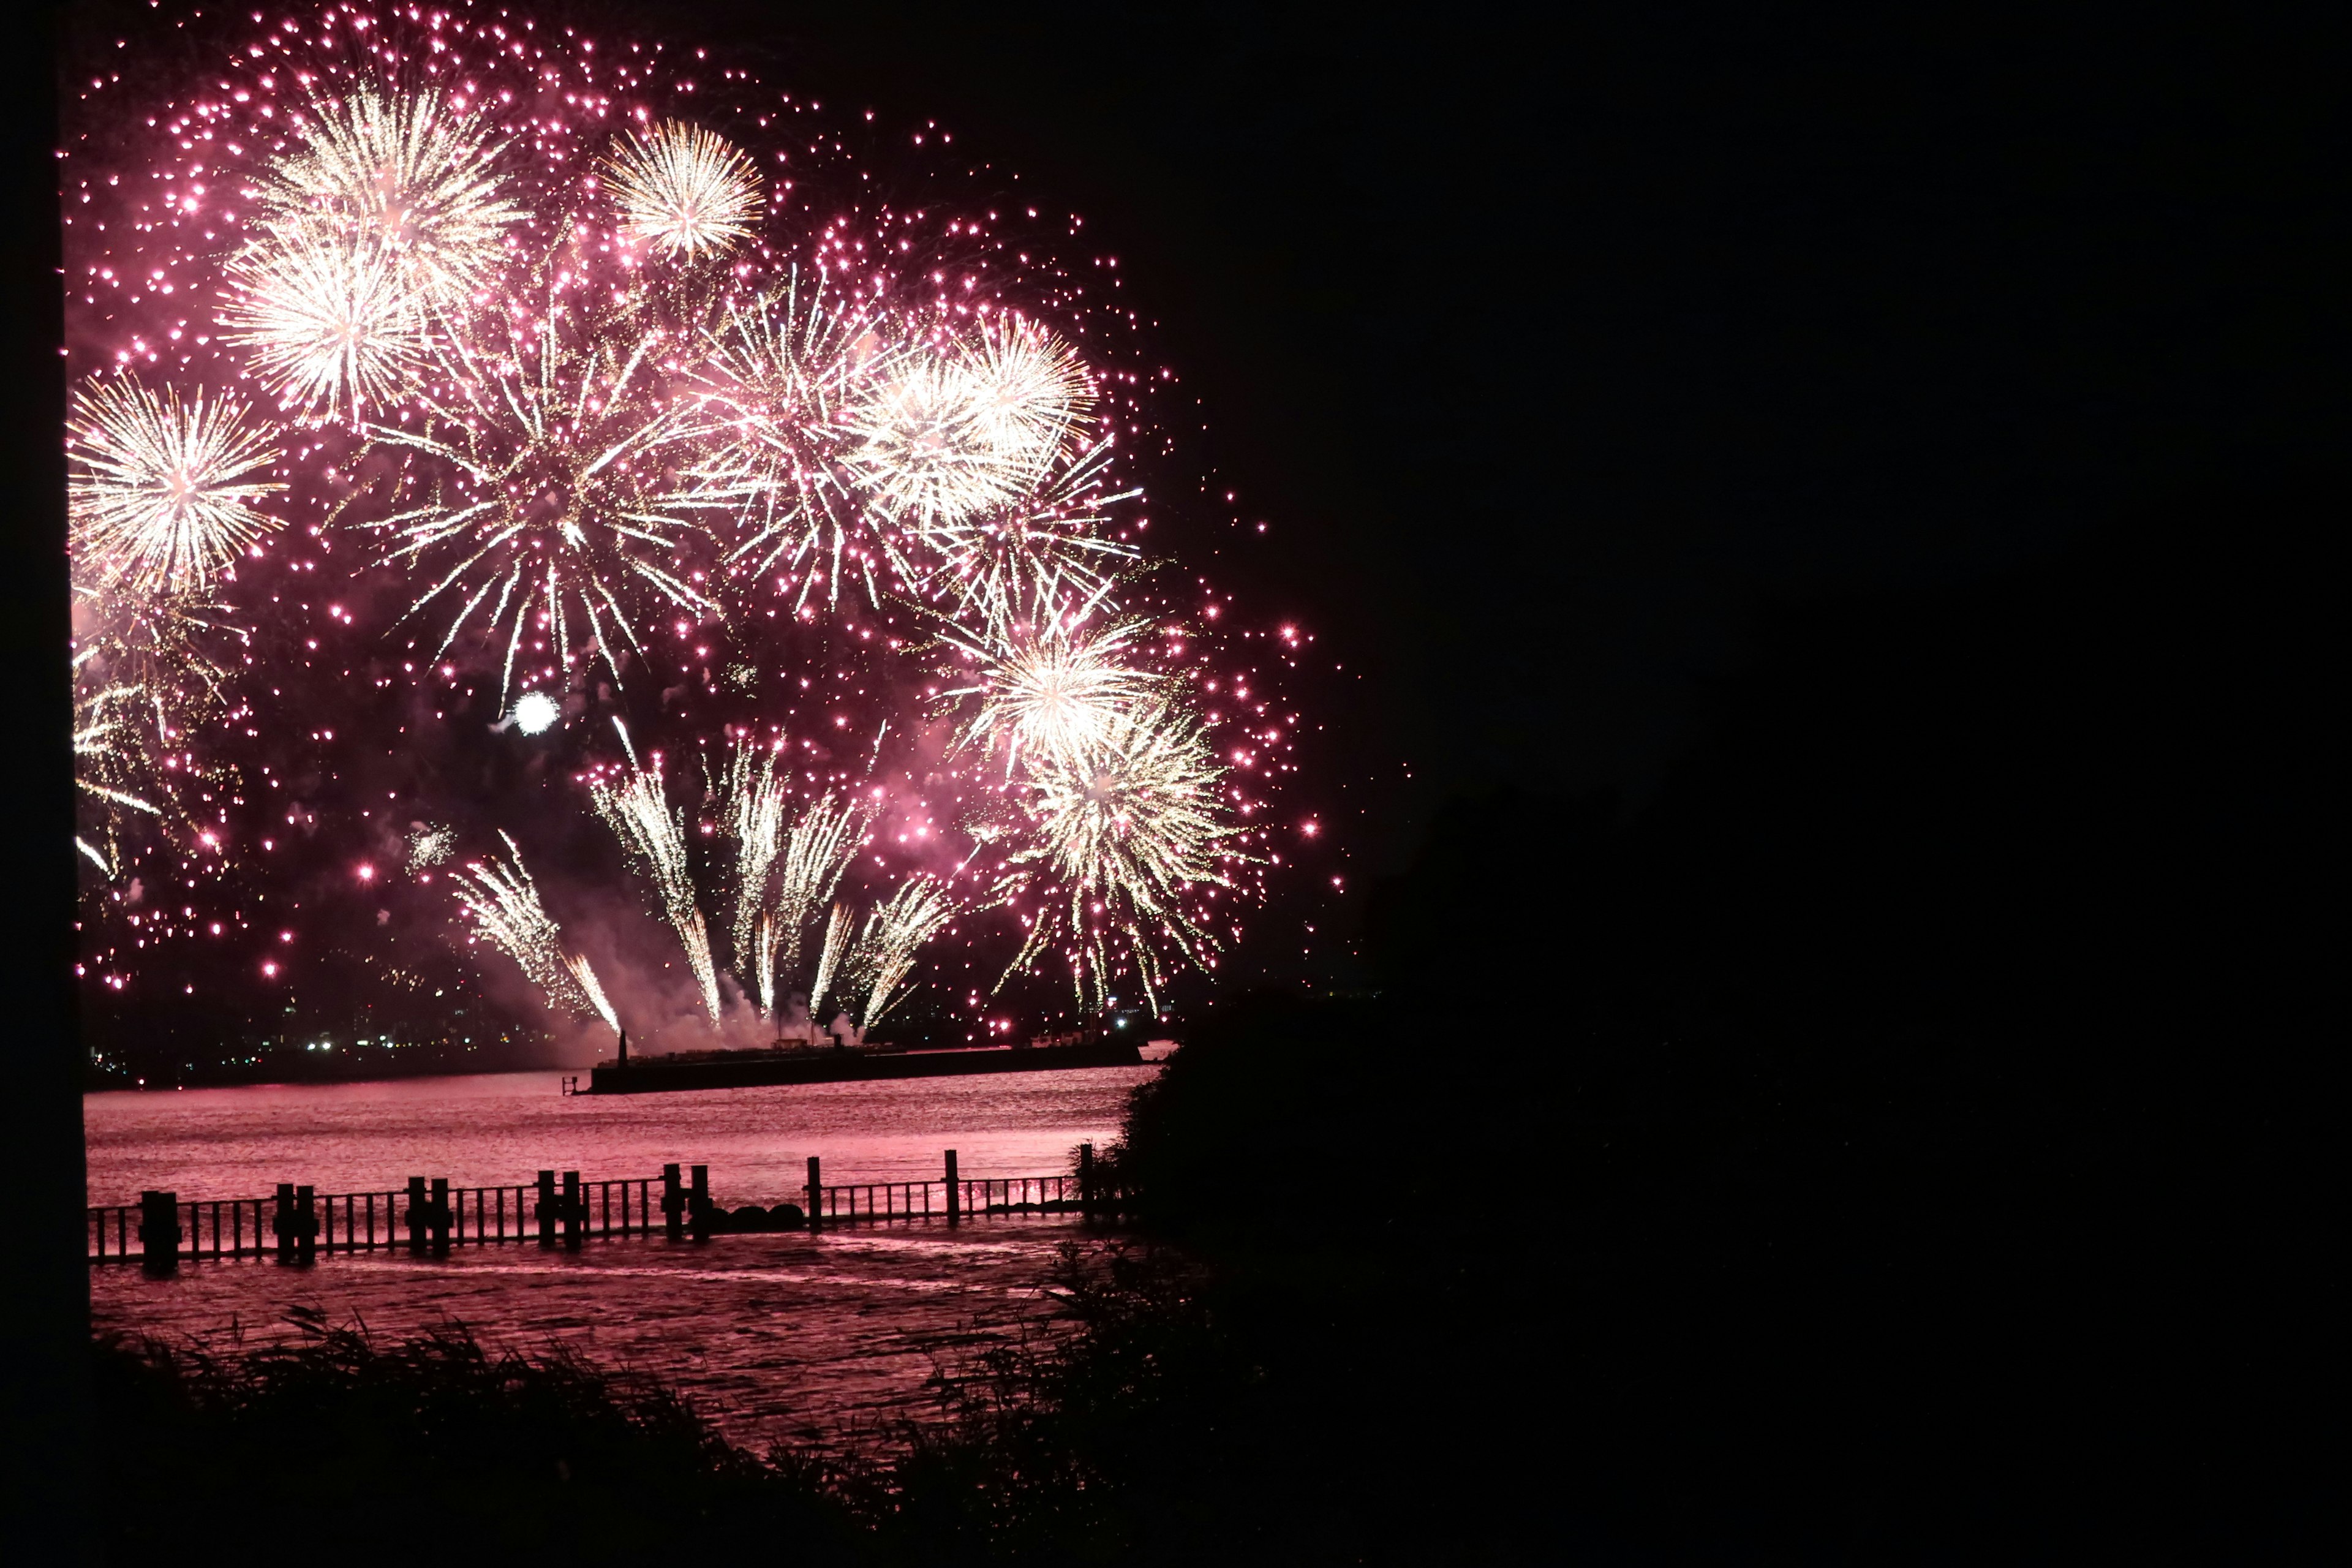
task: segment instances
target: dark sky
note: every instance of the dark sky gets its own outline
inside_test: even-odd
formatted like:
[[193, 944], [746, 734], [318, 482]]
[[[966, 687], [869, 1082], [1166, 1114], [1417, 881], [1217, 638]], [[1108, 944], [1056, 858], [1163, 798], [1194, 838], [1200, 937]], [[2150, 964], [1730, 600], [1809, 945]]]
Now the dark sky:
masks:
[[2326, 39], [2248, 25], [2227, 36], [2157, 15], [2001, 17], [1980, 6], [1838, 18], [1821, 9], [1429, 5], [1416, 15], [1276, 6], [949, 5], [883, 2], [849, 6], [709, 4], [612, 11], [753, 58], [767, 80], [947, 129], [1079, 214], [1160, 326], [1159, 343], [1206, 405], [1202, 454], [1266, 544], [1209, 563], [1273, 613], [1299, 615], [1361, 681], [1314, 695], [1345, 747], [1307, 762], [1364, 809], [1358, 867], [1396, 865], [1444, 795], [1487, 785], [1643, 790], [1696, 737], [1700, 693], [1739, 665], [1759, 605], [1824, 592], [1873, 593], [1980, 574], [2231, 474], [2273, 469], [2318, 417], [2294, 402], [2320, 363], [2320, 246], [2341, 232], [2342, 206], [2319, 206]]

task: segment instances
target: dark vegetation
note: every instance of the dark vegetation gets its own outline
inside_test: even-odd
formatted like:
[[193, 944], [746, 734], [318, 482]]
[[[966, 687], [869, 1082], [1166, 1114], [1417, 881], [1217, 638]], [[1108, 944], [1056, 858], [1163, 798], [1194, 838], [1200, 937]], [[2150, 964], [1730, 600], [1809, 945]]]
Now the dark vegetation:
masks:
[[2320, 1121], [2304, 1083], [2326, 1048], [2319, 816], [2327, 712], [2302, 694], [2319, 657], [2315, 587], [2257, 543], [2184, 515], [1997, 580], [1869, 605], [1811, 604], [1767, 619], [1750, 673], [1722, 691], [1713, 741], [1644, 802], [1503, 794], [1450, 809], [1412, 869], [1379, 890], [1366, 933], [1378, 995], [1228, 1001], [1138, 1098], [1111, 1167], [1152, 1247], [1072, 1262], [1064, 1282], [1079, 1334], [1011, 1348], [946, 1388], [948, 1415], [889, 1468], [759, 1467], [714, 1445], [672, 1402], [562, 1363], [498, 1366], [455, 1338], [377, 1356], [338, 1339], [247, 1371], [101, 1351], [120, 1540], [163, 1539], [210, 1497], [255, 1496], [290, 1465], [289, 1540], [407, 1543], [391, 1493], [431, 1495], [434, 1546], [498, 1539], [504, 1560], [618, 1561], [654, 1531], [676, 1561], [703, 1542], [807, 1562], [1309, 1563], [2310, 1561], [2316, 1513]]

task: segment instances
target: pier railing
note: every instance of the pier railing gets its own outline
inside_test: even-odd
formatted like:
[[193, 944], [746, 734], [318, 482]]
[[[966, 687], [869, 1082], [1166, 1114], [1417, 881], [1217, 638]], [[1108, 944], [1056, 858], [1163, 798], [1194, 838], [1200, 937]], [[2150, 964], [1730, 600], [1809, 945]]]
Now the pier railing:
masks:
[[803, 1202], [727, 1208], [711, 1200], [707, 1166], [666, 1165], [661, 1175], [583, 1181], [578, 1172], [541, 1171], [534, 1184], [454, 1188], [443, 1178], [409, 1177], [405, 1187], [321, 1194], [307, 1184], [279, 1184], [274, 1197], [184, 1201], [170, 1191], [147, 1192], [138, 1204], [92, 1206], [86, 1214], [86, 1250], [92, 1264], [133, 1261], [168, 1268], [179, 1263], [273, 1256], [284, 1262], [308, 1263], [320, 1254], [402, 1250], [444, 1257], [452, 1247], [528, 1244], [577, 1249], [585, 1240], [661, 1235], [674, 1241], [736, 1233], [1064, 1214], [1108, 1216], [1118, 1211], [1120, 1195], [1097, 1178], [1090, 1145], [1082, 1145], [1077, 1173], [1012, 1177], [962, 1177], [949, 1150], [942, 1179], [910, 1182], [826, 1184], [817, 1158], [810, 1157]]

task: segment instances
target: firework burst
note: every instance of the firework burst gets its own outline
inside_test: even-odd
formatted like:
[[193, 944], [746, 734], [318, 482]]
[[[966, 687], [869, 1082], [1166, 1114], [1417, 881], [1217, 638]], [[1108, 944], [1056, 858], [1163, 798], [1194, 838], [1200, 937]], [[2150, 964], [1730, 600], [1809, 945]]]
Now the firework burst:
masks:
[[689, 260], [722, 253], [755, 233], [762, 204], [758, 173], [749, 157], [717, 132], [677, 121], [664, 121], [642, 136], [631, 133], [606, 161], [605, 171], [624, 236], [658, 255]]
[[508, 231], [528, 216], [508, 195], [495, 167], [501, 149], [469, 111], [435, 88], [400, 89], [371, 83], [341, 97], [310, 103], [297, 147], [268, 163], [252, 190], [264, 236], [261, 249], [288, 255], [315, 251], [330, 240], [369, 260], [383, 259], [420, 306], [451, 304], [478, 287], [495, 268]]
[[330, 418], [347, 409], [355, 421], [365, 408], [393, 402], [415, 384], [425, 360], [425, 319], [393, 257], [331, 230], [316, 226], [296, 230], [280, 241], [250, 249], [228, 263], [225, 341], [247, 349], [253, 374], [278, 395], [286, 410], [306, 414], [321, 408]]
[[279, 453], [271, 429], [247, 420], [247, 405], [233, 394], [196, 394], [184, 404], [174, 388], [159, 395], [126, 376], [83, 385], [75, 395], [67, 447], [73, 470], [68, 485], [77, 561], [101, 580], [118, 580], [144, 594], [198, 595], [251, 542], [280, 524], [254, 505], [285, 486], [251, 477], [277, 462]]
[[446, 387], [418, 393], [419, 424], [372, 426], [371, 436], [384, 447], [431, 459], [403, 474], [397, 489], [412, 503], [363, 525], [386, 541], [384, 559], [428, 579], [409, 613], [456, 601], [440, 647], [446, 651], [469, 625], [508, 633], [500, 690], [507, 690], [527, 637], [557, 671], [571, 664], [574, 647], [594, 651], [618, 680], [620, 644], [643, 648], [629, 604], [648, 601], [699, 616], [717, 608], [685, 560], [688, 541], [700, 535], [674, 449], [690, 414], [661, 384], [665, 336], [626, 304], [604, 314], [558, 295], [540, 319], [508, 320], [480, 346], [457, 339], [446, 359]]
[[950, 703], [976, 697], [975, 708], [957, 737], [960, 745], [1004, 753], [1006, 777], [1025, 759], [1037, 765], [1079, 765], [1106, 745], [1119, 716], [1149, 700], [1164, 683], [1133, 661], [1148, 623], [1132, 617], [1089, 628], [1083, 622], [1091, 604], [1066, 613], [1049, 600], [1041, 616], [975, 637], [951, 626], [942, 639], [972, 659], [972, 682], [940, 694]]
[[1058, 937], [1073, 943], [1074, 976], [1083, 1005], [1099, 1008], [1117, 968], [1130, 963], [1155, 1008], [1163, 976], [1156, 942], [1164, 935], [1195, 963], [1202, 963], [1215, 944], [1186, 910], [1185, 892], [1202, 885], [1228, 885], [1222, 864], [1237, 853], [1215, 794], [1223, 771], [1212, 754], [1198, 715], [1158, 701], [1109, 718], [1099, 744], [1080, 754], [1037, 757], [1024, 774], [1024, 808], [1035, 837], [1007, 858], [1015, 874], [1035, 872], [1052, 889], [1013, 968], [1023, 967]]
[[908, 569], [890, 531], [874, 526], [845, 458], [854, 433], [841, 422], [841, 412], [886, 366], [877, 331], [862, 315], [832, 310], [794, 274], [782, 293], [729, 308], [719, 327], [710, 330], [697, 378], [703, 416], [692, 432], [706, 452], [692, 470], [694, 510], [725, 516], [742, 537], [729, 560], [746, 578], [761, 579], [782, 570], [799, 579], [798, 608], [822, 581], [828, 606], [835, 604], [845, 569], [863, 579], [869, 604], [880, 601], [877, 571]]

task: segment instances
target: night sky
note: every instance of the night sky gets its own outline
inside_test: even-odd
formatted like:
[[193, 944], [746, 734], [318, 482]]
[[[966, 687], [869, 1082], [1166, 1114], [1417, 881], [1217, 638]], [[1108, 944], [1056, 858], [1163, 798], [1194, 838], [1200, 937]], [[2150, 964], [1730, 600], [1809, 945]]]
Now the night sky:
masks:
[[[1697, 8], [1577, 16], [1542, 7], [1446, 5], [1407, 16], [1255, 5], [1194, 9], [1181, 22], [1093, 5], [678, 6], [679, 28], [752, 56], [770, 80], [815, 86], [906, 122], [936, 118], [1087, 217], [1205, 410], [1199, 448], [1262, 542], [1209, 530], [1183, 545], [1272, 613], [1300, 617], [1340, 671], [1309, 695], [1329, 739], [1300, 758], [1330, 795], [1360, 887], [1409, 861], [1442, 802], [1507, 786], [1550, 799], [1609, 787], [1636, 804], [1706, 737], [1717, 696], [1751, 667], [1759, 619], [1825, 600], [1885, 605], [2047, 563], [2080, 542], [2126, 574], [2138, 519], [2192, 511], [2220, 549], [2302, 523], [2273, 500], [2317, 423], [2307, 395], [2325, 372], [2320, 237], [2341, 234], [2342, 208], [2317, 205], [2326, 97], [2296, 74], [2324, 56], [2319, 37], [2214, 34], [2161, 16], [2000, 18], [1976, 9], [1856, 16]], [[1295, 916], [1351, 930], [1353, 900]]]

